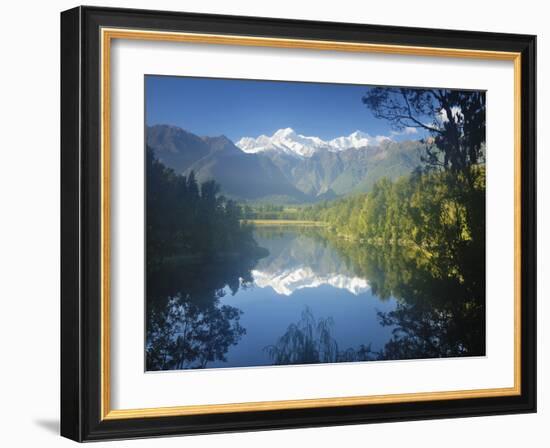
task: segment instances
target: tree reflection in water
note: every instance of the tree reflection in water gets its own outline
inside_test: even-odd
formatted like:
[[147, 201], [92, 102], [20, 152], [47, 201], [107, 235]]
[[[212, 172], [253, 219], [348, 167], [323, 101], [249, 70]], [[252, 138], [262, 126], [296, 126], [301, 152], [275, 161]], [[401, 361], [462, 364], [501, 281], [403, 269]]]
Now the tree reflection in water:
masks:
[[210, 361], [225, 361], [225, 356], [230, 346], [237, 344], [246, 331], [240, 324], [241, 310], [235, 307], [220, 304], [220, 299], [227, 293], [235, 294], [240, 287], [246, 288], [252, 281], [250, 271], [258, 259], [242, 257], [231, 260], [210, 263], [176, 262], [165, 263], [162, 269], [156, 272], [149, 272], [147, 286], [147, 319], [146, 358], [147, 370], [165, 370], [199, 368], [205, 368]]
[[357, 350], [351, 348], [341, 351], [333, 334], [334, 321], [332, 317], [316, 319], [308, 306], [302, 312], [300, 321], [290, 324], [285, 334], [280, 337], [274, 345], [268, 346], [264, 349], [275, 365], [307, 364], [344, 362], [373, 360], [375, 358], [370, 346], [361, 345]]
[[[309, 229], [302, 231], [319, 244], [332, 246], [343, 264], [337, 269], [367, 279], [375, 296], [382, 300], [394, 297], [397, 302], [396, 308], [387, 312], [378, 312], [378, 324], [392, 329], [391, 339], [373, 350], [369, 339], [354, 347], [341, 347], [335, 336], [335, 327], [346, 322], [335, 322], [331, 316], [315, 316], [311, 308], [305, 308], [297, 322], [289, 324], [286, 332], [264, 350], [274, 365], [304, 364], [472, 356], [485, 355], [484, 247], [470, 245], [461, 248], [439, 245], [439, 253], [435, 246], [430, 249], [430, 258], [438, 263], [430, 263], [418, 255], [418, 251], [406, 245], [387, 245], [363, 244], [338, 238], [326, 231]], [[160, 270], [149, 273], [147, 285], [147, 370], [164, 370], [203, 368], [217, 361], [224, 361], [231, 346], [239, 344], [246, 331], [240, 323], [241, 309], [222, 303], [221, 299], [227, 294], [235, 295], [240, 288], [247, 288], [253, 284], [251, 272], [258, 264], [258, 256], [208, 262], [188, 260], [166, 262]], [[332, 266], [333, 261], [322, 258]], [[280, 256], [273, 261], [280, 262]]]
[[397, 301], [396, 309], [388, 312], [377, 312], [380, 325], [392, 328], [392, 337], [380, 350], [372, 351], [368, 340], [358, 347], [340, 351], [333, 335], [335, 323], [332, 317], [320, 318], [317, 322], [309, 309], [304, 310], [299, 322], [290, 325], [285, 334], [280, 337], [275, 344], [265, 349], [275, 364], [287, 364], [387, 360], [472, 356], [483, 356], [485, 352], [485, 242], [483, 235], [464, 244], [452, 240], [439, 242], [432, 246], [427, 256], [421, 256], [417, 249], [407, 244], [396, 242], [392, 244], [370, 244], [347, 241], [327, 232], [323, 235], [333, 245], [355, 275], [368, 280], [374, 294], [383, 300], [393, 296]]
[[[356, 273], [368, 280], [374, 294], [383, 299], [392, 296], [399, 302], [395, 310], [378, 315], [381, 325], [394, 327], [392, 338], [378, 355], [379, 359], [401, 359], [470, 356], [481, 356], [485, 354], [486, 331], [485, 318], [485, 204], [484, 170], [475, 176], [480, 185], [470, 186], [471, 181], [464, 176], [447, 182], [445, 191], [431, 186], [428, 179], [422, 187], [424, 194], [424, 209], [431, 212], [421, 213], [411, 207], [410, 220], [415, 222], [409, 235], [401, 233], [400, 238], [376, 240], [361, 244], [332, 238], [332, 242]], [[449, 203], [462, 212], [449, 213]]]

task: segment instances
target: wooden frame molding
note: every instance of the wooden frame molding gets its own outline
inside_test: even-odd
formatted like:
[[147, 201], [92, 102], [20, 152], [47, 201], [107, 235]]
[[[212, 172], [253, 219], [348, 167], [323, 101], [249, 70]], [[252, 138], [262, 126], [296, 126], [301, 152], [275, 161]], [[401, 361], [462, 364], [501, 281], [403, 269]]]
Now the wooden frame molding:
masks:
[[[521, 394], [521, 230], [521, 53], [514, 52], [360, 43], [295, 39], [284, 39], [208, 34], [148, 31], [135, 29], [101, 28], [101, 84], [102, 88], [101, 105], [101, 170], [102, 228], [101, 249], [102, 253], [101, 342], [101, 419], [109, 420], [259, 411], [392, 403], [402, 403], [438, 400], [450, 400], [474, 398], [513, 396]], [[123, 39], [223, 45], [228, 45], [368, 53], [375, 53], [404, 55], [514, 61], [514, 110], [515, 196], [514, 200], [515, 220], [514, 226], [515, 278], [514, 303], [514, 387], [504, 388], [363, 396], [237, 403], [213, 405], [199, 405], [117, 410], [110, 407], [111, 390], [110, 385], [110, 218], [110, 94], [110, 49], [113, 39]]]
[[[537, 307], [536, 190], [536, 36], [526, 35], [283, 19], [79, 6], [61, 13], [61, 335], [61, 435], [77, 441], [136, 438], [207, 433], [308, 427], [410, 420], [536, 412], [537, 390]], [[111, 309], [111, 252], [111, 150], [111, 97], [112, 43], [123, 40], [156, 41], [190, 44], [317, 51], [466, 59], [481, 61], [509, 61], [513, 66], [514, 125], [514, 240], [505, 243], [514, 245], [514, 329], [513, 366], [510, 358], [510, 387], [328, 398], [322, 396], [308, 399], [125, 409], [113, 409], [111, 372]]]

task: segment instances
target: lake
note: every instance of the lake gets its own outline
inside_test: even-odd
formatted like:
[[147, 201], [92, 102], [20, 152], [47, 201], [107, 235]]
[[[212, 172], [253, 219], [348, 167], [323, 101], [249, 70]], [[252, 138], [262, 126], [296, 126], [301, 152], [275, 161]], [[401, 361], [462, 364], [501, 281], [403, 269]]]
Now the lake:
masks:
[[318, 230], [287, 226], [275, 227], [260, 227], [255, 230], [255, 240], [269, 251], [269, 255], [259, 261], [252, 271], [252, 282], [247, 287], [242, 287], [233, 295], [228, 287], [221, 302], [242, 310], [241, 324], [246, 330], [239, 343], [229, 348], [225, 362], [213, 362], [208, 367], [235, 367], [273, 365], [273, 360], [266, 349], [284, 335], [290, 325], [298, 323], [305, 309], [317, 321], [330, 318], [332, 322], [332, 337], [336, 343], [339, 351], [370, 344], [373, 351], [381, 349], [391, 336], [391, 327], [382, 327], [377, 317], [378, 311], [387, 312], [393, 310], [396, 304], [394, 299], [382, 300], [372, 293], [367, 279], [357, 276]]
[[484, 277], [467, 264], [457, 266], [457, 276], [441, 275], [435, 265], [427, 264], [413, 255], [416, 249], [397, 244], [367, 244], [352, 242], [338, 237], [326, 228], [310, 226], [262, 226], [254, 228], [253, 237], [257, 244], [251, 254], [217, 254], [208, 258], [183, 255], [169, 259], [147, 276], [147, 326], [146, 349], [147, 370], [168, 370], [369, 361], [379, 360], [477, 356], [485, 355]]

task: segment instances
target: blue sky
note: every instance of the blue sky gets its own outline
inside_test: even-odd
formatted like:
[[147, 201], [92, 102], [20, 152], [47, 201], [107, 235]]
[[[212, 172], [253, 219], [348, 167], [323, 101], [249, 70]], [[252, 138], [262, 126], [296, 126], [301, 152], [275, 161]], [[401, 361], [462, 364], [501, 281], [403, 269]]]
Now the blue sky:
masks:
[[300, 134], [319, 137], [326, 140], [345, 135], [360, 130], [373, 136], [382, 135], [391, 136], [391, 129], [387, 121], [375, 119], [361, 99], [369, 87], [365, 86], [338, 84], [239, 80], [147, 75], [145, 79], [146, 113], [146, 125], [165, 124], [176, 125], [198, 135], [215, 136], [223, 134], [235, 142], [243, 136], [256, 137], [262, 134], [271, 135], [279, 129], [290, 127]]

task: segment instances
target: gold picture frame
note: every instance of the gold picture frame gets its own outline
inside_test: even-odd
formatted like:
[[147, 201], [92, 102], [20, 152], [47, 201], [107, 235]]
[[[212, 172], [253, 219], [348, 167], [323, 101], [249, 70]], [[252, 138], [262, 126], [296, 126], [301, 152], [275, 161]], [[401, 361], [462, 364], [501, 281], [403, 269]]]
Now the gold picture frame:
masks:
[[[231, 34], [222, 30], [223, 26], [213, 18], [212, 32], [198, 31], [193, 23], [193, 18], [175, 13], [145, 13], [146, 20], [159, 24], [166, 19], [166, 29], [138, 26], [130, 12], [80, 7], [64, 13], [66, 34], [82, 33], [81, 38], [92, 39], [76, 23], [83, 21], [91, 21], [98, 52], [94, 57], [97, 64], [99, 85], [97, 93], [99, 115], [98, 152], [99, 232], [98, 266], [99, 280], [98, 290], [99, 320], [96, 331], [99, 336], [97, 365], [99, 369], [97, 380], [99, 405], [93, 405], [93, 412], [88, 409], [86, 418], [97, 422], [95, 428], [119, 422], [124, 425], [121, 429], [100, 431], [88, 426], [88, 435], [82, 433], [82, 420], [77, 423], [65, 416], [65, 435], [75, 439], [116, 438], [133, 434], [127, 426], [144, 419], [151, 422], [145, 434], [163, 433], [156, 422], [166, 418], [184, 419], [196, 416], [204, 416], [285, 411], [346, 408], [396, 404], [443, 401], [451, 406], [453, 401], [480, 399], [515, 399], [532, 401], [532, 390], [523, 387], [533, 374], [530, 364], [534, 362], [532, 351], [525, 352], [526, 343], [524, 323], [527, 318], [532, 321], [532, 316], [526, 316], [525, 273], [525, 260], [532, 258], [531, 249], [527, 249], [522, 223], [534, 205], [526, 202], [525, 184], [533, 180], [524, 176], [533, 162], [525, 155], [534, 151], [534, 144], [523, 132], [531, 126], [533, 114], [525, 113], [533, 107], [526, 94], [531, 82], [532, 37], [503, 37], [502, 49], [492, 48], [488, 36], [476, 36], [479, 48], [460, 47], [460, 42], [469, 42], [473, 36], [450, 32], [445, 37], [433, 38], [434, 46], [429, 46], [424, 42], [409, 44], [393, 41], [388, 30], [365, 30], [365, 42], [296, 37], [278, 37], [273, 29], [285, 26], [299, 29], [299, 25], [259, 19], [270, 23], [266, 35], [251, 35], [243, 29], [243, 34]], [[110, 301], [111, 277], [110, 252], [111, 240], [111, 46], [114, 40], [130, 40], [174, 42], [237, 46], [405, 55], [423, 57], [460, 58], [493, 61], [512, 61], [514, 68], [514, 319], [514, 387], [451, 391], [273, 401], [265, 401], [210, 405], [196, 405], [132, 409], [112, 409], [111, 404], [111, 305]], [[190, 31], [170, 29], [168, 22], [180, 18], [183, 30], [188, 26]], [[369, 41], [369, 37], [379, 32], [382, 40], [387, 32], [386, 42]], [[339, 24], [320, 24], [318, 28], [337, 29]], [[108, 11], [117, 19], [104, 19], [104, 11]], [[180, 433], [200, 431], [200, 423], [193, 430], [174, 431]], [[82, 63], [72, 57], [66, 65]], [[73, 50], [73, 56], [83, 50], [79, 47]], [[431, 30], [424, 30], [425, 36], [431, 36]], [[81, 396], [79, 406], [86, 407]], [[67, 363], [80, 362], [71, 358]], [[527, 365], [529, 379], [524, 374]], [[279, 33], [288, 33], [286, 28]]]

